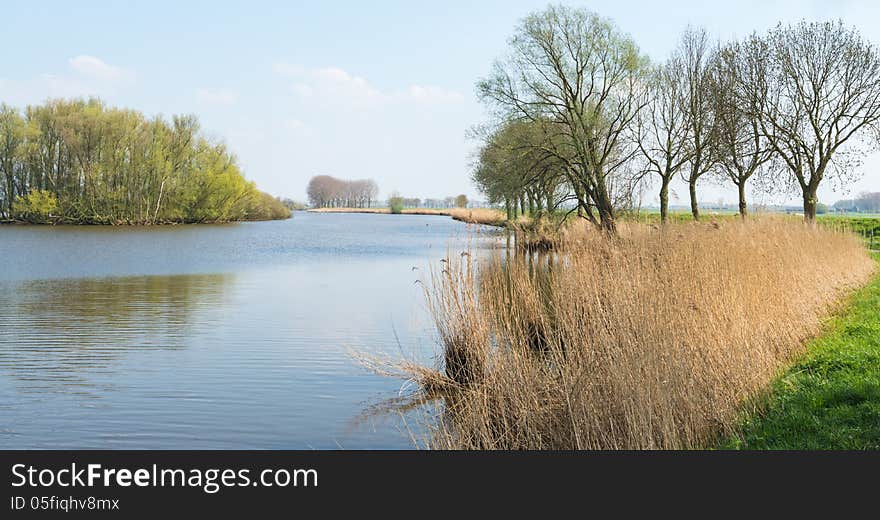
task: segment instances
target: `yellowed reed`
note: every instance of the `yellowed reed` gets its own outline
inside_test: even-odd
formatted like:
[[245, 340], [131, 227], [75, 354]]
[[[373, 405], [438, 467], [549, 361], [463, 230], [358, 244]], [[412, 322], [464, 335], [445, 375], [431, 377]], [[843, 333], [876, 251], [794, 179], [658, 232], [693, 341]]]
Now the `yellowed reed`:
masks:
[[869, 280], [876, 266], [854, 236], [779, 219], [763, 218], [754, 221], [713, 224], [673, 224], [663, 230], [637, 224], [622, 224], [620, 238], [613, 240], [586, 229], [569, 232], [563, 250], [550, 256], [493, 258], [478, 265], [467, 256], [445, 262], [426, 289], [445, 355], [445, 372], [414, 374], [416, 378], [447, 389], [443, 421], [432, 423], [431, 447], [463, 449], [656, 449], [700, 447], [731, 428], [746, 402], [762, 390], [779, 370], [802, 350], [805, 339], [819, 332], [823, 318], [848, 290]]
[[[409, 208], [402, 210], [402, 214], [413, 215], [440, 215], [449, 216], [456, 220], [459, 220], [467, 223], [499, 226], [504, 224], [506, 219], [503, 212], [499, 210], [490, 208], [450, 208], [442, 209], [420, 208]], [[357, 213], [386, 214], [390, 213], [390, 208], [316, 208], [308, 211], [318, 213]]]
[[488, 225], [494, 225], [496, 226], [505, 224], [506, 218], [503, 212], [497, 209], [487, 208], [452, 208], [445, 211], [454, 219], [469, 223]]

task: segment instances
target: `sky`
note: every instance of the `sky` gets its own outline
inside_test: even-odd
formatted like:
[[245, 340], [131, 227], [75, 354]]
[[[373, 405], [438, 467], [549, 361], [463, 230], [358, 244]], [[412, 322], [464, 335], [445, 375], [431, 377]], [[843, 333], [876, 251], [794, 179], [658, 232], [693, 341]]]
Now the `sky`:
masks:
[[[197, 114], [207, 136], [225, 142], [236, 153], [245, 175], [271, 194], [305, 200], [305, 186], [312, 175], [325, 174], [348, 179], [373, 178], [379, 185], [382, 198], [395, 190], [406, 196], [439, 198], [460, 193], [480, 197], [469, 176], [476, 142], [468, 138], [468, 129], [489, 119], [475, 92], [475, 83], [489, 72], [493, 61], [504, 54], [517, 21], [548, 2], [522, 0], [319, 2], [271, 1], [41, 1], [3, 0], [0, 16], [0, 101], [19, 107], [40, 103], [48, 98], [98, 96], [111, 105], [136, 109], [151, 115]], [[565, 3], [585, 7], [614, 20], [653, 60], [664, 60], [687, 25], [702, 26], [724, 41], [773, 27], [777, 22], [840, 18], [859, 29], [866, 38], [880, 45], [880, 1], [755, 1], [735, 2], [615, 0]], [[880, 154], [873, 154], [861, 165], [862, 180], [844, 185], [829, 183], [820, 190], [820, 200], [829, 202], [864, 191], [880, 191]], [[735, 202], [735, 192], [716, 182], [700, 181], [703, 200]], [[798, 197], [777, 194], [750, 197], [760, 203], [796, 202]], [[672, 204], [687, 204], [687, 188], [680, 183], [673, 187]]]

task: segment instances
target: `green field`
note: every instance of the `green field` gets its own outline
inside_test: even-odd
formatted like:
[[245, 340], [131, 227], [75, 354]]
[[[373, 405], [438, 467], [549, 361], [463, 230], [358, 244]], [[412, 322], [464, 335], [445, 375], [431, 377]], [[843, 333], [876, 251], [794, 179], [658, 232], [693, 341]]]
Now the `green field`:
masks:
[[[761, 399], [757, 412], [744, 419], [738, 434], [722, 441], [721, 447], [725, 449], [880, 449], [880, 275], [870, 284], [853, 295], [847, 307], [830, 322], [825, 333], [810, 343], [806, 355], [774, 382], [768, 395]], [[874, 257], [880, 262], [880, 255]]]
[[818, 221], [826, 225], [837, 226], [850, 230], [860, 235], [868, 241], [873, 241], [874, 245], [880, 246], [880, 216], [857, 216], [835, 215], [823, 215], [818, 218]]

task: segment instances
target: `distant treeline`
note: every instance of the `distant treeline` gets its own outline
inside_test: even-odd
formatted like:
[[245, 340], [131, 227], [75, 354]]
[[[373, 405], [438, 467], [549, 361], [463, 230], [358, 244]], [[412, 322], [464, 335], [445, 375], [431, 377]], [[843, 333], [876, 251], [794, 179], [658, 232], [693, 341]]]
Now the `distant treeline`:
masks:
[[307, 195], [312, 206], [318, 208], [337, 207], [367, 208], [372, 206], [378, 196], [378, 185], [371, 179], [357, 180], [342, 180], [326, 175], [320, 175], [311, 178], [307, 187]]
[[160, 117], [149, 118], [137, 111], [108, 107], [98, 99], [52, 100], [38, 106], [28, 106], [22, 111], [4, 104], [0, 106], [0, 220], [102, 224], [194, 223], [288, 218], [291, 212], [280, 200], [260, 191], [242, 175], [235, 158], [223, 144], [212, 142], [201, 134], [198, 121], [195, 116], [173, 116], [170, 121]]
[[[415, 197], [399, 197], [401, 203], [404, 208], [417, 208], [440, 209], [445, 209], [457, 207], [466, 207], [469, 203], [465, 195], [444, 197], [443, 199], [431, 198], [422, 199]], [[390, 199], [397, 197], [394, 193]]]
[[863, 193], [852, 199], [846, 199], [840, 200], [833, 205], [833, 210], [838, 211], [869, 213], [880, 213], [880, 192], [874, 192], [872, 193]]

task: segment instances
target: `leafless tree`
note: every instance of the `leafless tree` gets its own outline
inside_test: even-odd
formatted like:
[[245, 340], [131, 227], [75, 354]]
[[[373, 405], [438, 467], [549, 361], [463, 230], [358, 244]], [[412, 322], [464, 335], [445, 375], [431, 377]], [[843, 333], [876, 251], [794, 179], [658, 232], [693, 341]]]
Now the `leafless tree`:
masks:
[[812, 223], [816, 216], [818, 187], [831, 174], [844, 181], [853, 180], [857, 174], [855, 169], [866, 150], [867, 138], [878, 129], [880, 118], [880, 59], [874, 46], [862, 38], [856, 29], [845, 26], [842, 22], [804, 22], [793, 25], [779, 25], [763, 37], [753, 36], [743, 44], [749, 48], [748, 70], [744, 77], [744, 86], [751, 106], [758, 112], [761, 131], [777, 155], [785, 165], [802, 193], [805, 220]]
[[358, 180], [350, 181], [342, 180], [326, 175], [319, 175], [310, 179], [307, 189], [307, 194], [311, 205], [315, 207], [371, 207], [378, 196], [378, 187], [373, 180]]
[[644, 171], [649, 174], [658, 176], [660, 180], [659, 198], [660, 202], [661, 222], [665, 223], [668, 217], [669, 195], [670, 184], [679, 171], [691, 158], [691, 148], [688, 141], [689, 129], [688, 111], [684, 103], [687, 86], [685, 82], [684, 63], [680, 54], [676, 52], [661, 66], [655, 68], [651, 75], [649, 88], [647, 92], [648, 100], [645, 108], [637, 119], [637, 131], [635, 136], [644, 164]]
[[712, 169], [716, 160], [714, 153], [715, 124], [710, 87], [710, 65], [712, 61], [709, 35], [705, 29], [688, 27], [683, 34], [677, 51], [680, 56], [685, 87], [683, 93], [683, 104], [685, 108], [688, 130], [688, 144], [689, 150], [688, 167], [683, 170], [683, 176], [689, 187], [691, 211], [694, 219], [699, 221], [699, 207], [696, 188], [698, 180]]
[[715, 137], [715, 146], [718, 170], [723, 176], [733, 182], [738, 191], [738, 207], [741, 218], [745, 219], [747, 215], [746, 184], [761, 170], [772, 164], [774, 153], [766, 137], [762, 134], [759, 112], [753, 104], [754, 100], [743, 91], [742, 85], [746, 84], [750, 64], [761, 58], [752, 54], [761, 51], [759, 47], [740, 44], [730, 44], [720, 49], [715, 55], [711, 69], [711, 95], [713, 102], [714, 121], [716, 130]]

